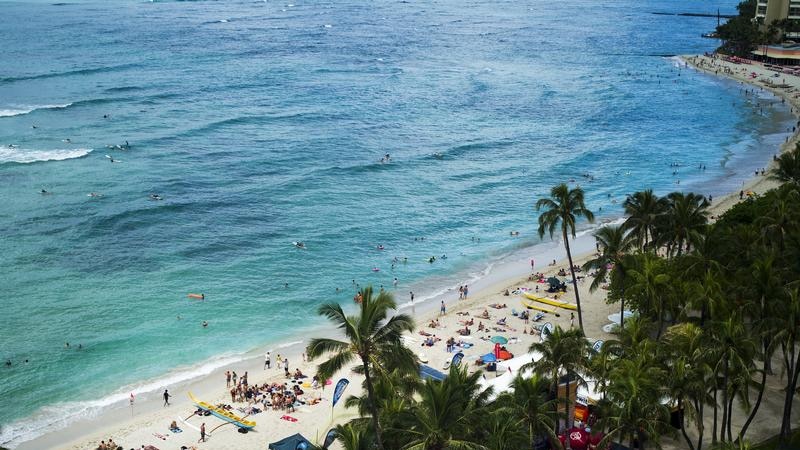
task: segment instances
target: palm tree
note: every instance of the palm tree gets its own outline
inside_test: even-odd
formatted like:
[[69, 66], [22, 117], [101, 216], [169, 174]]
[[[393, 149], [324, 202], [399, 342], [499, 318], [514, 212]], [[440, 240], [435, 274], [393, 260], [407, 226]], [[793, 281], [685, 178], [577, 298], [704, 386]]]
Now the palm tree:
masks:
[[371, 287], [366, 287], [361, 293], [363, 299], [360, 305], [359, 315], [347, 316], [338, 303], [326, 303], [319, 308], [319, 314], [325, 316], [344, 332], [346, 340], [338, 340], [330, 338], [315, 338], [310, 341], [306, 351], [311, 360], [328, 353], [332, 353], [329, 359], [318, 366], [317, 373], [321, 379], [326, 379], [353, 361], [357, 359], [364, 376], [372, 422], [376, 439], [376, 447], [380, 450], [384, 449], [379, 421], [378, 402], [373, 383], [373, 373], [381, 372], [385, 361], [392, 361], [394, 365], [404, 366], [411, 370], [415, 370], [416, 360], [412, 352], [403, 346], [401, 336], [404, 331], [413, 331], [414, 320], [406, 314], [399, 314], [388, 318], [389, 312], [397, 307], [390, 293], [381, 292], [377, 297], [373, 297]]
[[771, 369], [771, 360], [776, 349], [775, 340], [783, 330], [778, 315], [777, 306], [784, 303], [783, 295], [784, 291], [777, 272], [773, 264], [775, 260], [774, 254], [768, 253], [759, 257], [752, 265], [752, 277], [748, 282], [750, 293], [749, 306], [745, 309], [751, 313], [752, 332], [760, 338], [760, 357], [762, 361], [761, 378], [756, 402], [739, 434], [739, 440], [745, 435], [760, 406], [766, 386], [766, 378]]
[[552, 414], [554, 400], [548, 400], [549, 380], [534, 373], [531, 377], [525, 378], [518, 374], [511, 384], [513, 392], [500, 397], [497, 402], [503, 404], [510, 404], [515, 416], [520, 417], [522, 424], [527, 428], [528, 442], [532, 449], [538, 436], [546, 435], [552, 442], [559, 442], [555, 430], [555, 419]]
[[539, 224], [538, 233], [542, 239], [547, 231], [552, 238], [558, 226], [561, 232], [570, 268], [576, 301], [580, 329], [583, 330], [582, 312], [576, 276], [569, 244], [569, 235], [575, 238], [575, 230], [576, 218], [583, 217], [590, 223], [594, 221], [594, 215], [584, 204], [584, 191], [580, 188], [571, 189], [563, 183], [551, 188], [550, 198], [539, 199], [536, 204], [537, 211], [544, 209], [538, 220]]
[[[722, 397], [722, 418], [719, 439], [724, 442], [727, 433], [730, 439], [731, 406], [734, 398], [740, 392], [738, 388], [744, 387], [737, 383], [732, 383], [743, 371], [748, 374], [743, 378], [752, 377], [751, 370], [757, 347], [757, 339], [750, 335], [746, 330], [740, 313], [735, 312], [724, 320], [715, 322], [712, 327], [711, 340], [717, 353], [718, 358], [714, 367], [714, 372], [721, 383]], [[740, 396], [745, 401], [746, 397]]]
[[[606, 405], [609, 409], [600, 422], [609, 430], [597, 448], [604, 448], [613, 438], [629, 444], [629, 448], [633, 448], [634, 439], [638, 441], [641, 450], [648, 439], [658, 442], [658, 437], [670, 429], [668, 408], [661, 403], [661, 396], [664, 390], [666, 372], [655, 363], [651, 354], [637, 354], [634, 358], [619, 360], [612, 374], [612, 381], [608, 388]], [[655, 351], [655, 346], [651, 340], [650, 350]]]
[[776, 338], [780, 343], [783, 354], [784, 369], [786, 373], [786, 386], [784, 390], [784, 404], [780, 437], [781, 442], [786, 443], [791, 436], [791, 425], [792, 407], [797, 390], [798, 378], [800, 374], [800, 358], [797, 354], [796, 348], [800, 335], [800, 289], [794, 287], [788, 291], [787, 299], [782, 308], [782, 312], [779, 316], [781, 322], [779, 328], [783, 330]]
[[658, 321], [657, 337], [661, 335], [666, 306], [666, 293], [669, 288], [670, 277], [664, 269], [664, 261], [653, 254], [646, 253], [637, 256], [637, 265], [629, 270], [628, 274], [631, 280], [630, 291], [638, 302], [638, 308], [642, 313], [649, 314], [656, 317]]
[[406, 427], [402, 430], [410, 440], [403, 446], [403, 450], [439, 450], [449, 448], [471, 450], [480, 450], [487, 449], [473, 437], [479, 428], [474, 426], [486, 415], [488, 400], [492, 393], [491, 388], [482, 391], [479, 381], [483, 376], [481, 372], [468, 373], [467, 367], [451, 366], [448, 377], [441, 381], [428, 379], [420, 389], [418, 402], [404, 413]]
[[770, 177], [781, 182], [793, 184], [795, 186], [800, 186], [800, 143], [798, 143], [794, 149], [779, 156], [777, 159], [775, 167], [771, 170]]
[[370, 431], [369, 427], [359, 425], [352, 423], [341, 425], [337, 425], [335, 429], [336, 438], [342, 446], [344, 450], [372, 450], [374, 443], [374, 437], [370, 435]]
[[652, 189], [648, 189], [644, 191], [637, 192], [627, 197], [623, 204], [625, 212], [628, 217], [624, 223], [624, 227], [629, 230], [636, 237], [640, 250], [644, 250], [645, 247], [650, 241], [655, 239], [655, 234], [659, 216], [666, 210], [666, 201], [653, 193]]
[[541, 353], [542, 357], [537, 361], [523, 365], [521, 370], [533, 369], [535, 373], [545, 376], [549, 376], [552, 384], [551, 389], [557, 399], [558, 393], [559, 376], [563, 372], [567, 381], [564, 402], [566, 418], [565, 425], [568, 429], [571, 424], [569, 413], [569, 401], [570, 385], [573, 378], [580, 384], [585, 383], [579, 374], [588, 367], [588, 358], [590, 346], [583, 332], [579, 329], [564, 330], [557, 325], [543, 342], [535, 343], [530, 346], [529, 351]]
[[[690, 450], [702, 450], [704, 427], [704, 407], [710, 400], [706, 387], [710, 382], [712, 373], [709, 361], [713, 360], [713, 350], [708, 344], [708, 337], [703, 328], [693, 323], [683, 323], [669, 328], [666, 336], [667, 350], [669, 352], [668, 365], [671, 371], [668, 381], [668, 388], [669, 396], [676, 402], [678, 409], [681, 413], [681, 432]], [[696, 447], [686, 432], [686, 417], [696, 425], [697, 437]]]
[[773, 198], [769, 210], [767, 214], [759, 218], [756, 222], [761, 228], [762, 232], [771, 244], [777, 247], [779, 256], [783, 256], [785, 245], [785, 236], [789, 231], [797, 226], [798, 212], [798, 203], [800, 203], [800, 193], [794, 188], [790, 186], [783, 186], [773, 192]]
[[604, 226], [595, 233], [595, 237], [600, 249], [600, 255], [584, 264], [584, 270], [597, 270], [596, 275], [590, 287], [590, 292], [594, 292], [601, 286], [609, 272], [608, 266], [612, 266], [611, 273], [619, 282], [621, 291], [620, 306], [620, 327], [624, 329], [625, 293], [625, 287], [627, 267], [627, 263], [624, 257], [635, 246], [635, 236], [623, 226]]
[[668, 195], [668, 207], [661, 223], [663, 229], [662, 244], [666, 244], [669, 255], [673, 250], [677, 250], [677, 256], [681, 255], [684, 249], [697, 242], [704, 233], [708, 220], [708, 201], [702, 196], [691, 193], [686, 194], [679, 192], [673, 192]]

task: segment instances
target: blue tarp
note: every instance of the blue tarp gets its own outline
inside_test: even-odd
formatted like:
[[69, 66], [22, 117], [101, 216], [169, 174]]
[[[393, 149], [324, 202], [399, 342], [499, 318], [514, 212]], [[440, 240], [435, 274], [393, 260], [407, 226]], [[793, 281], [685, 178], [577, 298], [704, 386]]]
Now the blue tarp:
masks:
[[429, 366], [425, 365], [420, 365], [420, 374], [423, 380], [429, 379], [433, 379], [438, 381], [442, 381], [446, 376], [445, 374]]
[[269, 450], [291, 450], [306, 449], [311, 450], [315, 448], [310, 442], [300, 434], [295, 434], [279, 441], [275, 442], [269, 444]]
[[497, 359], [494, 353], [490, 352], [480, 357], [484, 363], [497, 362]]

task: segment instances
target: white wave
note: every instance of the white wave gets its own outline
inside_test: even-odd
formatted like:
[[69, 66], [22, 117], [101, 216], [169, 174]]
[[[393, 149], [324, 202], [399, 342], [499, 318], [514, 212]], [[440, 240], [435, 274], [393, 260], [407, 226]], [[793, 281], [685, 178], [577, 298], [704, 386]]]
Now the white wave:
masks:
[[68, 103], [64, 104], [45, 105], [29, 106], [10, 106], [0, 110], [0, 117], [9, 117], [28, 114], [32, 112], [37, 110], [60, 109], [66, 108], [72, 105], [72, 103]]
[[213, 358], [197, 366], [178, 368], [164, 376], [125, 386], [102, 398], [93, 400], [83, 401], [62, 402], [42, 407], [31, 416], [6, 425], [0, 426], [0, 445], [7, 446], [14, 446], [33, 439], [53, 430], [64, 428], [77, 420], [95, 418], [101, 415], [108, 407], [126, 405], [132, 392], [137, 397], [158, 391], [170, 386], [191, 381], [208, 375], [220, 368], [247, 359], [245, 354], [238, 355], [224, 355]]
[[16, 147], [12, 148], [6, 147], [0, 147], [0, 164], [5, 163], [30, 163], [44, 161], [58, 161], [83, 157], [89, 154], [93, 149], [82, 148], [74, 149], [33, 150], [20, 148]]
[[276, 345], [274, 349], [281, 349], [290, 347], [302, 344], [305, 341], [301, 340], [296, 340], [298, 341], [292, 341]]

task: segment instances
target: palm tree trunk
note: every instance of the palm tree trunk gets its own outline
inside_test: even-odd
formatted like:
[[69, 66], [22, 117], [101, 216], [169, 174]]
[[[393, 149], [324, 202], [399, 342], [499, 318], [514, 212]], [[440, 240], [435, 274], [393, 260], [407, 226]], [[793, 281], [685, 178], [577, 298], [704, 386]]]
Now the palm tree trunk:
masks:
[[688, 435], [686, 431], [685, 422], [683, 403], [683, 399], [678, 402], [678, 409], [680, 416], [681, 432], [690, 450], [695, 450], [693, 443]]
[[370, 410], [372, 417], [372, 423], [375, 431], [376, 441], [376, 448], [380, 450], [384, 449], [379, 421], [379, 416], [374, 389], [370, 373], [368, 361], [366, 357], [362, 357], [362, 363], [364, 370], [365, 382], [369, 399]]
[[737, 440], [740, 441], [744, 438], [748, 428], [755, 416], [758, 411], [765, 389], [767, 374], [767, 365], [766, 360], [768, 359], [766, 355], [767, 347], [766, 349], [767, 344], [765, 342], [764, 349], [765, 355], [765, 359], [762, 372], [761, 382], [756, 402], [746, 421], [739, 432]]
[[568, 238], [566, 227], [562, 229], [565, 248], [570, 268], [575, 296], [579, 322], [580, 331], [584, 332], [583, 322], [582, 317], [582, 310], [579, 296], [579, 292], [577, 284], [577, 280], [574, 269], [573, 264]]
[[733, 442], [732, 435], [732, 421], [733, 403], [735, 398], [735, 394], [734, 396], [733, 392], [729, 399], [728, 406], [728, 411], [727, 434], [727, 438], [728, 442]]
[[624, 275], [623, 275], [619, 278], [621, 278], [621, 282], [622, 286], [621, 285], [620, 314], [620, 330], [623, 331], [624, 329], [624, 318], [625, 290], [625, 284]]
[[785, 442], [791, 436], [791, 417], [792, 407], [798, 380], [798, 375], [800, 372], [800, 360], [795, 353], [795, 335], [789, 336], [790, 342], [789, 346], [790, 354], [789, 360], [790, 364], [787, 370], [787, 388], [785, 394], [783, 415], [780, 436], [780, 442]]
[[723, 368], [724, 372], [723, 381], [723, 397], [722, 401], [723, 409], [723, 414], [722, 421], [720, 429], [720, 441], [725, 442], [725, 433], [728, 417], [728, 360], [726, 354]]
[[717, 394], [718, 390], [717, 381], [717, 375], [715, 372], [714, 377], [714, 391], [713, 395], [714, 403], [713, 417], [712, 438], [712, 445], [717, 442], [717, 436], [718, 414], [718, 403], [717, 399], [718, 395]]
[[[701, 401], [696, 409], [698, 412], [698, 437], [697, 450], [702, 450], [703, 439], [704, 431], [704, 402]], [[695, 400], [696, 407], [698, 402]]]

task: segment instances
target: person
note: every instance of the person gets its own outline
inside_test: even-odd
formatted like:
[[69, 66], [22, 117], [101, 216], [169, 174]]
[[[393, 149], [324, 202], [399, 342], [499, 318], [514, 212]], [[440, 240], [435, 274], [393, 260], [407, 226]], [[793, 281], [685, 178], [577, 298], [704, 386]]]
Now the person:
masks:
[[208, 322], [204, 320], [202, 323], [202, 327], [204, 327], [204, 328], [208, 326]]
[[413, 291], [410, 291], [410, 298], [412, 305], [414, 300], [414, 295]]
[[265, 355], [265, 357], [264, 370], [269, 369], [271, 366], [271, 355], [269, 351], [267, 351]]
[[230, 371], [226, 371], [225, 373], [226, 379], [226, 387], [230, 387], [231, 381], [231, 373]]
[[464, 285], [463, 290], [463, 298], [466, 299], [467, 299], [468, 293], [468, 286], [466, 285]]
[[531, 265], [531, 269], [533, 272], [535, 264], [535, 260], [533, 258], [530, 261]]
[[440, 315], [445, 315], [446, 313], [446, 306], [443, 300], [441, 302], [440, 311]]
[[200, 429], [200, 440], [197, 442], [205, 442], [206, 433], [205, 424], [206, 423], [202, 423]]
[[170, 423], [169, 428], [169, 430], [176, 430], [178, 428], [177, 424], [175, 420], [174, 420]]
[[163, 406], [165, 407], [170, 405], [169, 400], [169, 399], [171, 396], [168, 392], [168, 391], [166, 388], [163, 394], [164, 401], [164, 405]]
[[395, 288], [397, 288], [398, 282], [398, 281], [397, 277], [394, 277], [393, 282], [394, 289]]
[[570, 313], [570, 328], [574, 328], [574, 320], [575, 318], [574, 313]]

